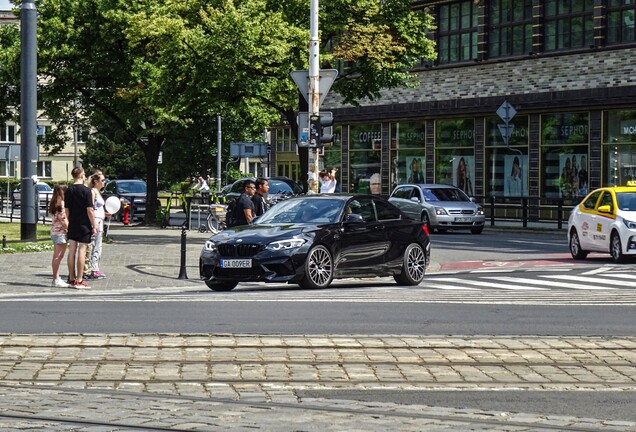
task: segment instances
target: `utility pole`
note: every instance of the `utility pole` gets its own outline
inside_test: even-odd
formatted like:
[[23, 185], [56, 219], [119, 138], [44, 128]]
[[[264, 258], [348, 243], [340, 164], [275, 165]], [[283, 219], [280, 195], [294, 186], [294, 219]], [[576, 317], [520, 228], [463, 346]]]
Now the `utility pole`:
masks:
[[20, 8], [21, 50], [21, 138], [21, 240], [28, 241], [37, 241], [37, 224], [39, 205], [39, 199], [36, 186], [36, 166], [39, 154], [37, 139], [37, 41], [36, 36], [37, 12], [34, 0], [24, 0]]
[[222, 136], [221, 125], [221, 115], [217, 113], [217, 165], [216, 170], [217, 174], [216, 181], [216, 188], [219, 193], [222, 189], [221, 180], [221, 146], [222, 148], [221, 141]]
[[[308, 73], [309, 77], [309, 120], [314, 116], [319, 116], [320, 96], [320, 90], [319, 86], [320, 78], [319, 47], [318, 29], [319, 21], [319, 0], [311, 0], [310, 7], [310, 35], [309, 58], [309, 69]], [[320, 143], [310, 150], [310, 155], [309, 165], [313, 163], [316, 180], [313, 185], [314, 192], [318, 192], [319, 157], [319, 147]], [[311, 119], [307, 127], [311, 128]]]

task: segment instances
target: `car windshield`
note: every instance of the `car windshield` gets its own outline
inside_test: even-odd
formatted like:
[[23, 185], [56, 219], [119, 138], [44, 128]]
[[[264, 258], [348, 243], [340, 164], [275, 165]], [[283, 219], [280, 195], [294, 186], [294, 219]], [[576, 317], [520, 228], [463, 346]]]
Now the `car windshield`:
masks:
[[636, 211], [636, 192], [620, 192], [616, 194], [618, 208], [623, 211]]
[[343, 200], [332, 199], [302, 198], [284, 201], [274, 206], [256, 220], [255, 224], [275, 224], [279, 223], [286, 224], [290, 223], [311, 224], [320, 224], [335, 223], [339, 221], [343, 205]]
[[424, 188], [423, 193], [426, 201], [430, 202], [443, 201], [470, 201], [469, 197], [460, 190], [455, 188]]
[[146, 193], [146, 184], [142, 182], [118, 182], [119, 193]]
[[47, 184], [38, 184], [37, 187], [40, 193], [41, 192], [51, 192], [52, 190], [52, 188]]

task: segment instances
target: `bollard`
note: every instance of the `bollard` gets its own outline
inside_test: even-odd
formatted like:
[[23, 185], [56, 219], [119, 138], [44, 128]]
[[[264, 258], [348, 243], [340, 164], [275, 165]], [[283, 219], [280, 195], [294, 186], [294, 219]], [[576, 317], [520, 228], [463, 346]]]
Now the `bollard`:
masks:
[[186, 227], [182, 225], [181, 242], [181, 260], [180, 271], [177, 279], [188, 279], [186, 271]]
[[528, 224], [528, 202], [526, 198], [524, 197], [523, 196], [521, 201], [522, 207], [522, 216], [523, 228], [527, 228]]
[[495, 196], [493, 193], [490, 197], [490, 204], [491, 222], [491, 226], [494, 226], [495, 224]]
[[6, 241], [6, 235], [3, 235], [2, 238], [2, 247], [4, 250], [7, 246], [6, 245], [7, 242]]
[[558, 204], [557, 216], [558, 222], [558, 229], [562, 229], [563, 208], [563, 200], [561, 199], [559, 199]]

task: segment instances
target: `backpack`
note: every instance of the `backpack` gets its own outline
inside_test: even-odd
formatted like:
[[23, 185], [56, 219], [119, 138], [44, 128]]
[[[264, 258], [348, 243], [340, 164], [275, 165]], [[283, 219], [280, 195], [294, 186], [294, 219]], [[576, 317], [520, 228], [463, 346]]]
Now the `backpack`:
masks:
[[237, 199], [231, 199], [227, 204], [225, 220], [227, 228], [237, 226], [238, 222], [236, 216]]

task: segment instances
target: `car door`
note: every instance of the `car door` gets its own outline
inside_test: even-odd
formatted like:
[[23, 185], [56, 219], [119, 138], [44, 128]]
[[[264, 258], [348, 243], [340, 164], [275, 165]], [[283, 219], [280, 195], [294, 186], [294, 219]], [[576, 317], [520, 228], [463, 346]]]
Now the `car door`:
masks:
[[403, 219], [399, 209], [394, 206], [390, 203], [380, 198], [375, 198], [374, 202], [378, 219], [378, 223], [383, 225], [383, 231], [386, 236], [388, 249], [384, 255], [384, 266], [393, 268], [398, 267], [402, 264], [404, 249], [414, 240], [412, 237], [413, 222], [407, 219]]
[[[422, 211], [421, 204], [421, 200], [418, 188], [408, 185], [401, 186], [397, 186], [388, 200], [402, 210], [405, 214], [411, 218], [419, 220]], [[417, 197], [417, 200], [412, 199]]]
[[575, 226], [579, 235], [580, 246], [585, 250], [590, 250], [595, 246], [592, 237], [596, 229], [596, 205], [601, 194], [600, 190], [591, 194], [579, 205], [575, 212], [574, 226]]
[[340, 251], [337, 260], [337, 271], [338, 275], [359, 274], [361, 269], [366, 269], [373, 275], [373, 268], [381, 266], [384, 262], [384, 256], [389, 248], [384, 225], [378, 221], [372, 197], [356, 197], [347, 204], [353, 214], [361, 215], [362, 222], [351, 222], [343, 221], [340, 237]]
[[[616, 205], [613, 191], [606, 190], [602, 194], [598, 202], [595, 214], [593, 218], [595, 225], [591, 226], [594, 232], [591, 236], [591, 240], [593, 243], [594, 249], [600, 251], [608, 251], [609, 249], [610, 234], [611, 226], [615, 219]], [[599, 210], [601, 207], [605, 208], [609, 207], [609, 212], [602, 212]]]

